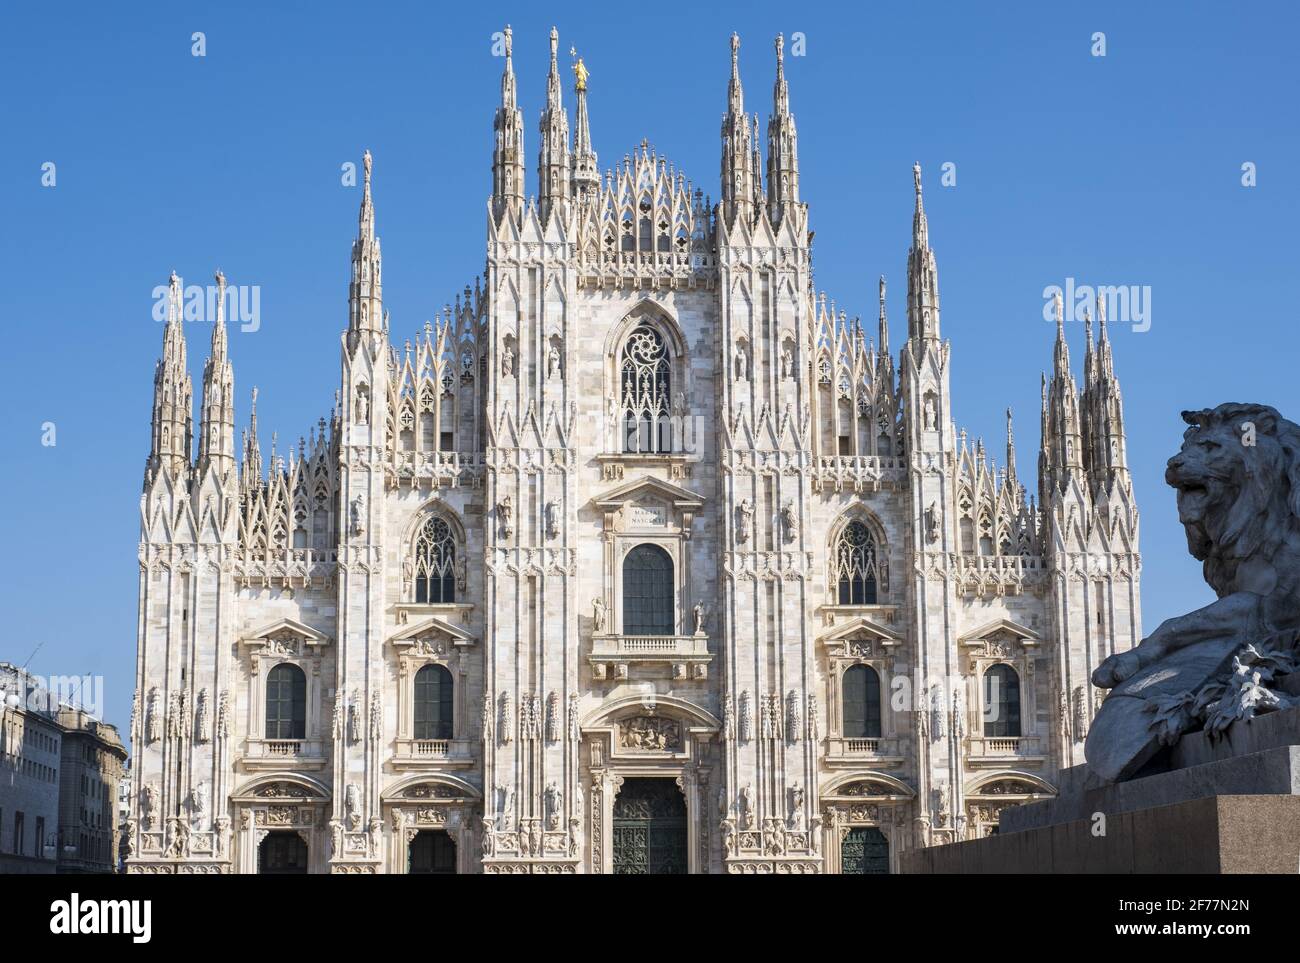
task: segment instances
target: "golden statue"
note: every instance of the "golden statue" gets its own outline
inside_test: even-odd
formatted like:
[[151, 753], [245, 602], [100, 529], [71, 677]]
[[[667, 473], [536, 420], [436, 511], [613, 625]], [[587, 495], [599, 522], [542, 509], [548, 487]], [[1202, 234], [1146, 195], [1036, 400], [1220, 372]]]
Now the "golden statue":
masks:
[[587, 81], [589, 76], [589, 72], [584, 63], [581, 57], [577, 57], [576, 53], [576, 49], [571, 47], [570, 54], [577, 58], [571, 69], [575, 72], [575, 91], [579, 92], [583, 92], [587, 90]]

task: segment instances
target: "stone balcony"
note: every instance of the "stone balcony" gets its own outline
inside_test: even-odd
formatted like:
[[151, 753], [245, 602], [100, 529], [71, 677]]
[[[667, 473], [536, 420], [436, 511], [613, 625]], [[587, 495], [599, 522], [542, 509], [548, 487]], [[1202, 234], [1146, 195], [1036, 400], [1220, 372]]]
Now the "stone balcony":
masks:
[[468, 740], [456, 739], [414, 739], [398, 738], [396, 742], [396, 754], [391, 761], [394, 770], [412, 770], [468, 767], [474, 765], [473, 748]]
[[700, 680], [706, 679], [710, 660], [707, 635], [701, 633], [690, 636], [648, 635], [594, 635], [589, 659], [595, 679], [626, 679], [631, 665], [644, 665], [654, 667], [670, 666], [672, 678], [679, 680], [693, 679]]
[[324, 767], [327, 761], [323, 743], [313, 739], [273, 739], [249, 738], [240, 761], [245, 770], [277, 770], [318, 769]]
[[972, 764], [1004, 764], [1043, 761], [1046, 757], [1046, 751], [1040, 739], [1032, 736], [1010, 737], [995, 737], [971, 736], [969, 740], [969, 759]]
[[825, 739], [826, 749], [825, 761], [829, 766], [850, 767], [859, 767], [865, 765], [876, 767], [889, 767], [901, 765], [904, 760], [900, 750], [898, 737], [845, 737], [832, 733]]

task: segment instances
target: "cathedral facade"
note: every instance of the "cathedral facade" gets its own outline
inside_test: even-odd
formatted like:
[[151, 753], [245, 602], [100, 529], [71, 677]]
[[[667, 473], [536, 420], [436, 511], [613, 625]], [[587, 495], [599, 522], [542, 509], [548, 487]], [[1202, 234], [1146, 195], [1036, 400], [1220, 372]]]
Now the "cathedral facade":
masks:
[[874, 333], [812, 287], [809, 225], [780, 37], [764, 153], [757, 118], [746, 115], [733, 35], [717, 204], [644, 144], [601, 177], [591, 136], [584, 65], [574, 65], [572, 136], [553, 31], [534, 194], [525, 192], [525, 135], [506, 29], [483, 275], [412, 339], [397, 342], [389, 326], [368, 152], [335, 408], [286, 456], [263, 457], [254, 405], [239, 443], [225, 319], [216, 317], [199, 400], [198, 441], [176, 276], [154, 390], [151, 447], [142, 495], [137, 690], [131, 727], [135, 789], [126, 834], [129, 872], [542, 873], [890, 872], [906, 850], [994, 832], [1001, 807], [1054, 793], [1058, 768], [1078, 763], [1099, 694], [1087, 681], [1093, 665], [1141, 639], [1136, 505], [1126, 464], [1122, 404], [1103, 315], [1075, 384], [1059, 313], [1051, 378], [1044, 378], [1037, 491], [1030, 496], [1017, 474], [1009, 411], [1005, 465], [953, 428], [950, 370], [919, 169], [906, 280], [906, 334], [892, 350], [883, 278]]

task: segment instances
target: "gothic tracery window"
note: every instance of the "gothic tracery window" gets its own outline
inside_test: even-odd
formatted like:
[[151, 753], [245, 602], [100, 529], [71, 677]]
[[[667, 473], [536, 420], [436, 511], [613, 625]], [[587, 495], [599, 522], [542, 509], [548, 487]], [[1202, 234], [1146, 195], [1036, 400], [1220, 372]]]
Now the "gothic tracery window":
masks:
[[878, 602], [878, 581], [879, 573], [875, 540], [865, 523], [856, 520], [849, 523], [838, 537], [833, 554], [833, 581], [837, 588], [837, 600], [839, 605], [872, 605]]
[[620, 372], [620, 389], [621, 419], [624, 426], [624, 451], [635, 453], [647, 452], [654, 453], [671, 451], [671, 360], [664, 337], [650, 325], [641, 324], [630, 333], [622, 349]]
[[449, 603], [455, 601], [456, 579], [455, 571], [456, 557], [455, 541], [450, 527], [444, 519], [434, 516], [425, 522], [416, 539], [414, 550], [415, 602], [420, 603]]

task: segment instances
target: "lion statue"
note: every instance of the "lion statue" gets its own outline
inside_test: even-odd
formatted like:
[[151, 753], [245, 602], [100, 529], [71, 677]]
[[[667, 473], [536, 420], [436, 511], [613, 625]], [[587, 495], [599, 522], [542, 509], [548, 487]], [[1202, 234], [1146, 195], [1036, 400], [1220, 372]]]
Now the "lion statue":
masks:
[[1191, 554], [1203, 563], [1204, 578], [1218, 596], [1215, 603], [1167, 620], [1133, 649], [1107, 657], [1092, 674], [1093, 684], [1111, 691], [1098, 712], [1084, 747], [1090, 769], [1108, 781], [1130, 778], [1186, 732], [1204, 728], [1215, 734], [1237, 719], [1293, 704], [1292, 695], [1300, 692], [1300, 673], [1293, 674], [1300, 656], [1296, 643], [1300, 636], [1300, 428], [1264, 404], [1225, 403], [1213, 409], [1181, 413], [1188, 427], [1179, 453], [1167, 462], [1165, 481], [1177, 491], [1177, 507]]

